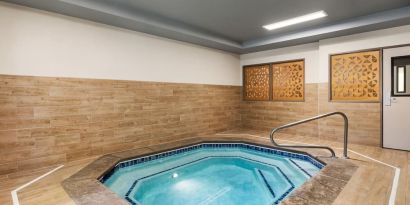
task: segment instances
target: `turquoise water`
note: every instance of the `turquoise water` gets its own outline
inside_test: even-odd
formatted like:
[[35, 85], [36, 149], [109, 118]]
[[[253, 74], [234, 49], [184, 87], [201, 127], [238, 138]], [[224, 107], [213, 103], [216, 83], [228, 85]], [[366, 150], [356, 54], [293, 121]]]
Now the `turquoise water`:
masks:
[[108, 179], [103, 183], [110, 189], [130, 202], [130, 204], [151, 205], [165, 204], [170, 205], [226, 205], [251, 204], [265, 205], [278, 203], [285, 197], [320, 170], [310, 162], [297, 159], [290, 159], [282, 156], [263, 153], [256, 151], [238, 148], [211, 149], [203, 148], [196, 150], [119, 169]]

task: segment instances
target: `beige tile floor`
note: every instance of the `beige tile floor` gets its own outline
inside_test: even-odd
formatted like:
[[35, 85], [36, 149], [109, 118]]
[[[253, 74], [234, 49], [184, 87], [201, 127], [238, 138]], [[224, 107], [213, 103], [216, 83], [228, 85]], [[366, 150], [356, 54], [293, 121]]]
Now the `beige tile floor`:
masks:
[[[395, 170], [387, 166], [371, 160], [351, 152], [349, 152], [350, 160], [360, 166], [349, 182], [334, 202], [335, 205], [358, 204], [362, 205], [367, 204], [373, 205], [384, 204], [388, 204]], [[61, 181], [74, 173], [96, 158], [91, 158], [66, 164], [59, 170], [34, 183], [18, 192], [18, 195], [21, 205], [38, 204], [44, 205], [53, 204], [75, 204], [66, 193], [60, 184]], [[349, 145], [349, 149], [400, 168], [400, 175], [395, 204], [404, 205], [410, 205], [410, 152], [401, 151], [358, 145]], [[10, 191], [49, 171], [56, 167], [49, 167], [30, 172], [22, 173], [17, 173], [7, 178], [0, 178], [0, 204], [5, 205], [12, 204]], [[306, 143], [326, 145], [336, 148], [341, 148], [342, 144], [340, 143], [322, 140], [315, 138], [291, 136], [287, 135], [278, 135], [281, 143], [290, 143], [282, 140], [288, 140]], [[266, 133], [254, 131], [235, 130], [237, 131], [226, 132], [222, 135], [214, 135], [208, 137], [213, 138], [244, 136], [246, 132], [248, 137], [266, 136]], [[323, 152], [309, 151], [315, 155], [323, 155]], [[341, 156], [341, 149], [336, 149], [338, 156]], [[266, 138], [261, 140], [267, 140]]]

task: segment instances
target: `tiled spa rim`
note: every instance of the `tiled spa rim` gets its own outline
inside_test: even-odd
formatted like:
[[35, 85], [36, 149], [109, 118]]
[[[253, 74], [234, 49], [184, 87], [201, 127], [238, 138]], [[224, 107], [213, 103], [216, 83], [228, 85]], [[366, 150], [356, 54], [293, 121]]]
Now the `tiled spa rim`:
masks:
[[[291, 192], [323, 167], [322, 163], [310, 156], [255, 145], [240, 143], [202, 143], [152, 155], [142, 157], [125, 161], [118, 164], [109, 172], [100, 179], [105, 185], [132, 204], [156, 204], [160, 201], [172, 201], [176, 204], [189, 201], [195, 204], [205, 201], [216, 200], [233, 201], [233, 199], [243, 203], [247, 200], [253, 201], [256, 196], [266, 196], [266, 205], [273, 201], [276, 205]], [[238, 182], [247, 180], [253, 183], [259, 183], [264, 187], [262, 192], [252, 197], [252, 186], [245, 187]], [[147, 186], [155, 186], [159, 188], [145, 194], [153, 197], [148, 199], [137, 192], [138, 188], [144, 191]], [[245, 161], [249, 161], [270, 166], [263, 166], [259, 169], [252, 166], [241, 167]], [[170, 179], [168, 175], [176, 174], [183, 172], [185, 179]], [[179, 184], [187, 183], [191, 183], [182, 190], [178, 189]], [[236, 178], [232, 183], [221, 183], [228, 178]], [[222, 186], [229, 190], [222, 193], [216, 191]], [[241, 199], [240, 190], [247, 192], [247, 197]], [[206, 164], [200, 169], [191, 170], [200, 163]], [[202, 178], [215, 179], [212, 184]], [[161, 182], [155, 185], [151, 185], [161, 177]], [[195, 197], [189, 194], [195, 189]], [[136, 179], [133, 183], [127, 179]], [[165, 187], [171, 181], [176, 182]], [[183, 195], [190, 195], [186, 200]], [[293, 159], [293, 163], [289, 163], [289, 159]], [[175, 202], [179, 197], [181, 202]], [[217, 163], [224, 160], [224, 164]], [[230, 169], [233, 165], [236, 169]], [[249, 180], [246, 175], [250, 174]], [[299, 166], [294, 166], [295, 162]], [[140, 198], [138, 201], [135, 197]], [[253, 187], [257, 189], [261, 187]], [[161, 197], [165, 195], [169, 197]]]
[[[107, 155], [99, 159], [68, 179], [63, 182], [64, 187], [77, 204], [107, 203], [116, 204], [153, 204], [152, 200], [144, 197], [142, 192], [137, 190], [145, 184], [150, 184], [154, 181], [159, 181], [163, 180], [168, 181], [174, 177], [179, 177], [178, 180], [191, 180], [190, 175], [196, 175], [190, 172], [198, 167], [205, 166], [209, 163], [215, 164], [219, 162], [223, 164], [236, 163], [235, 166], [239, 166], [238, 174], [243, 178], [247, 179], [248, 174], [256, 175], [258, 188], [262, 190], [258, 195], [265, 194], [266, 201], [260, 203], [272, 200], [272, 204], [278, 204], [282, 201], [289, 204], [289, 199], [294, 198], [293, 193], [304, 187], [306, 181], [310, 182], [315, 180], [328, 166], [334, 164], [334, 160], [328, 160], [326, 168], [324, 162], [306, 153], [279, 149], [260, 144], [252, 144], [245, 142], [204, 142], [197, 144], [193, 144], [166, 151], [161, 151], [154, 153], [148, 151], [144, 153], [133, 155], [124, 153], [117, 155]], [[133, 168], [142, 169], [147, 166], [152, 170], [135, 174], [131, 180], [130, 175], [125, 176], [129, 182], [125, 185], [121, 183], [120, 189], [115, 189], [120, 172], [129, 173]], [[209, 197], [198, 198], [199, 201], [216, 200], [238, 189], [226, 188], [233, 184], [225, 184], [218, 182], [225, 186]], [[80, 188], [86, 193], [81, 193], [77, 189], [74, 194], [72, 188], [80, 183], [84, 186], [86, 181], [92, 183]], [[98, 187], [102, 192], [87, 193], [87, 186]], [[268, 161], [262, 157], [280, 158], [281, 163], [277, 164]], [[219, 179], [214, 172], [210, 172], [209, 178]], [[92, 195], [98, 195], [105, 194], [95, 202]], [[186, 156], [191, 157], [188, 161], [177, 160]], [[166, 164], [160, 170], [154, 164]], [[295, 174], [289, 174], [289, 169], [297, 170]], [[203, 154], [204, 150], [211, 151], [211, 155]], [[255, 166], [254, 170], [248, 171], [249, 166]], [[292, 178], [296, 175], [305, 180], [296, 179]], [[290, 166], [282, 167], [285, 162]], [[105, 170], [100, 167], [105, 163]], [[164, 187], [163, 182], [157, 187]], [[101, 171], [98, 176], [96, 169]], [[87, 172], [93, 179], [86, 176]], [[337, 185], [344, 186], [344, 182]], [[137, 200], [146, 200], [143, 203]], [[250, 155], [256, 153], [260, 156]], [[154, 189], [155, 193], [160, 191]]]

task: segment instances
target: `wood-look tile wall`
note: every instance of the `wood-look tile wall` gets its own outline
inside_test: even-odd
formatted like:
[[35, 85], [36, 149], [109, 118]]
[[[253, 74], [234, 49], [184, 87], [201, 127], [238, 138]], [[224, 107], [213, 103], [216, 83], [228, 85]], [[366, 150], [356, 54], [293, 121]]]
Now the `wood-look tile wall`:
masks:
[[[380, 146], [380, 111], [380, 103], [356, 103], [334, 102], [329, 102], [328, 83], [321, 83], [319, 84], [306, 84], [306, 97], [305, 102], [256, 102], [242, 101], [241, 106], [241, 117], [242, 127], [256, 129], [268, 130], [287, 123], [324, 113], [335, 111], [341, 111], [347, 114], [349, 121], [349, 143], [361, 144], [375, 146]], [[323, 119], [293, 128], [288, 129], [283, 131], [292, 134], [303, 135], [310, 136], [315, 136], [319, 139], [325, 139], [342, 142], [343, 140], [343, 120], [338, 116], [327, 119]]]
[[[268, 130], [272, 129], [274, 127], [298, 120], [317, 115], [318, 111], [318, 105], [317, 84], [305, 84], [305, 102], [289, 102], [263, 101], [242, 101], [241, 106], [241, 126], [244, 128]], [[312, 122], [298, 126], [297, 129], [292, 129], [284, 130], [285, 133], [312, 136], [318, 136], [318, 126], [317, 122]]]
[[[329, 102], [329, 87], [328, 83], [321, 83], [318, 85], [319, 101], [319, 113], [325, 113], [335, 111], [339, 111], [343, 112], [348, 116], [349, 122], [349, 143], [364, 144], [362, 145], [380, 146], [381, 136], [380, 138], [381, 126], [381, 116], [380, 114], [381, 110], [380, 103], [377, 102], [373, 103], [364, 103], [352, 102], [348, 103], [344, 102]], [[319, 121], [319, 132], [320, 138], [334, 140], [341, 142], [343, 141], [343, 120], [338, 115], [327, 119], [323, 119]]]
[[[222, 86], [147, 82], [36, 77], [10, 76], [0, 75], [0, 175], [53, 165], [107, 153], [150, 145], [238, 128], [245, 128], [265, 130], [293, 121], [336, 110], [346, 112], [350, 121], [350, 142], [376, 146], [380, 144], [380, 103], [338, 103], [328, 102], [328, 84], [305, 84], [305, 102], [241, 101], [241, 88], [237, 86]], [[331, 119], [312, 122], [284, 132], [292, 134], [314, 136], [323, 139], [342, 141], [342, 121], [337, 117]]]
[[[306, 98], [305, 102], [271, 102], [243, 101], [241, 104], [241, 126], [246, 128], [262, 130], [269, 130], [277, 126], [283, 125], [287, 123], [324, 113], [336, 111], [345, 112], [349, 119], [349, 143], [361, 144], [375, 146], [380, 146], [380, 103], [355, 103], [329, 102], [329, 83], [321, 83], [319, 84], [306, 84]], [[335, 116], [328, 119], [323, 119], [293, 128], [288, 129], [283, 131], [289, 134], [293, 134], [311, 136], [315, 136], [319, 138], [341, 142], [343, 141], [343, 121], [340, 116]]]
[[0, 175], [20, 171], [67, 162], [92, 156], [150, 145], [158, 143], [228, 130], [238, 126], [240, 118], [239, 113], [241, 95], [240, 86], [222, 86], [128, 81], [33, 77], [11, 76], [0, 75]]

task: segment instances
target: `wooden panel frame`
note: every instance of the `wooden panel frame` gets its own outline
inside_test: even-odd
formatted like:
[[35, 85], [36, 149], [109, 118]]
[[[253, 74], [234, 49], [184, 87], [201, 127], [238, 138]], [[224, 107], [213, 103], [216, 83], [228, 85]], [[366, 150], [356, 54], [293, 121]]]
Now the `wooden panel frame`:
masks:
[[[382, 68], [382, 60], [383, 62], [382, 55], [382, 49], [378, 48], [376, 49], [372, 49], [360, 50], [349, 52], [340, 53], [332, 54], [329, 55], [329, 92], [328, 90], [329, 98], [329, 102], [353, 103], [380, 103], [380, 102], [382, 98]], [[333, 80], [332, 69], [332, 58], [335, 56], [346, 55], [350, 55], [358, 53], [367, 53], [369, 52], [378, 52], [378, 55], [377, 55], [379, 63], [378, 64], [378, 73], [377, 71], [378, 79], [378, 84], [377, 88], [378, 90], [378, 94], [377, 98], [373, 99], [356, 99], [352, 98], [342, 99], [334, 99], [332, 94], [333, 92], [332, 84]]]
[[[270, 92], [272, 84], [271, 73], [271, 65], [268, 63], [263, 63], [265, 64], [261, 64], [249, 65], [243, 66], [242, 76], [243, 80], [243, 88], [242, 99], [245, 101], [270, 101], [271, 99], [271, 92]], [[246, 70], [249, 69], [257, 67], [261, 67], [262, 66], [267, 66], [268, 68], [268, 76], [267, 97], [262, 99], [252, 98], [247, 98], [246, 96], [247, 88], [246, 84], [247, 81]]]
[[[301, 59], [293, 59], [291, 60], [274, 62], [270, 63], [272, 72], [271, 70], [272, 86], [271, 91], [272, 101], [279, 102], [304, 102], [305, 100], [305, 83], [306, 85], [305, 80], [305, 59], [303, 58]], [[273, 82], [274, 84], [274, 79], [273, 74], [274, 76], [273, 67], [275, 65], [280, 64], [297, 63], [302, 63], [302, 73], [303, 77], [302, 82], [302, 97], [299, 99], [284, 98], [280, 99], [275, 99], [274, 96], [274, 89]]]

